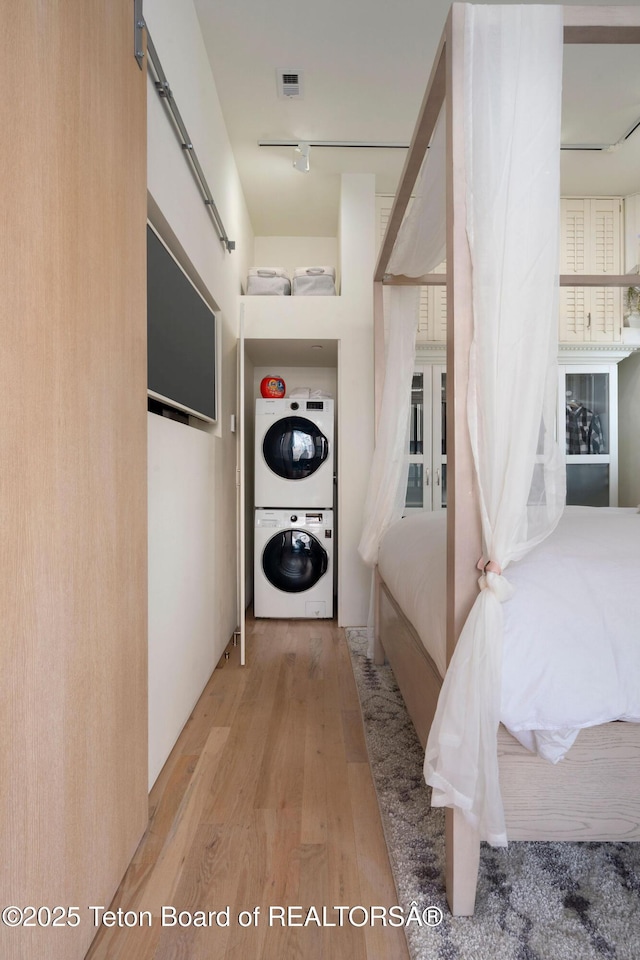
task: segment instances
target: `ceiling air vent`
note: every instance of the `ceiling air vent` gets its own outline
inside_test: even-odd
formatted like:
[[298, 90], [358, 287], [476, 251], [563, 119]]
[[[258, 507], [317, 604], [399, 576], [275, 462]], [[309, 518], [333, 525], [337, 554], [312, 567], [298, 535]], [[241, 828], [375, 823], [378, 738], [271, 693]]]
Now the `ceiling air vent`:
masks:
[[300, 72], [296, 70], [277, 70], [277, 83], [278, 97], [287, 99], [296, 98], [302, 98], [303, 94], [302, 87], [302, 77]]

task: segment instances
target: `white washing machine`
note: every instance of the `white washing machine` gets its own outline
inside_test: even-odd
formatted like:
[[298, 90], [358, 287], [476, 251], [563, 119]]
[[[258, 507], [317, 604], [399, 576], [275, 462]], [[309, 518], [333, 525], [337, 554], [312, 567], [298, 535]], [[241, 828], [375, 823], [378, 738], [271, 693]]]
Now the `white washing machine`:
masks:
[[257, 399], [256, 404], [255, 433], [255, 507], [260, 508], [278, 507], [302, 509], [317, 508], [331, 509], [333, 505], [334, 445], [334, 401], [330, 399], [285, 399]]
[[256, 509], [255, 515], [254, 612], [255, 617], [274, 618], [331, 618], [333, 614], [333, 579], [334, 535], [333, 514], [332, 510]]

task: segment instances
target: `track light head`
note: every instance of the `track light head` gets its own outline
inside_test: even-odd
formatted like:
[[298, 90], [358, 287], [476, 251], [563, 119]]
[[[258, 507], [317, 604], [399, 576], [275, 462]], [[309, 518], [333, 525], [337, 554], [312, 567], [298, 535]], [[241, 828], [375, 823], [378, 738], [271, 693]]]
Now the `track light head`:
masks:
[[293, 168], [300, 172], [307, 173], [310, 169], [309, 154], [310, 156], [310, 143], [302, 141], [298, 143], [294, 150]]

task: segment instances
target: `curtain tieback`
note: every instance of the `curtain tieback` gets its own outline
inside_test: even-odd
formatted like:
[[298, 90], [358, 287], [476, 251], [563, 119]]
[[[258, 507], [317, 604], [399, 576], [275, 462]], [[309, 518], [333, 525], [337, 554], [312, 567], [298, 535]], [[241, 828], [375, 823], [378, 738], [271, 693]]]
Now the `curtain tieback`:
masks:
[[478, 583], [481, 591], [486, 589], [493, 593], [500, 602], [504, 602], [512, 597], [514, 592], [514, 588], [502, 574], [502, 569], [498, 562], [493, 560], [487, 560], [482, 556], [477, 564], [477, 569], [481, 571], [482, 575], [479, 579]]

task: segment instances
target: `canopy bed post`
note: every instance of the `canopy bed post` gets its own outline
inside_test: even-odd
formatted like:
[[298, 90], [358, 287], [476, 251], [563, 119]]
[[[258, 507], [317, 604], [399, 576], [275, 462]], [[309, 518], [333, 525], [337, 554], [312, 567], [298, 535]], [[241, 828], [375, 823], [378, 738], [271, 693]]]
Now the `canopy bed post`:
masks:
[[[420, 110], [420, 117], [415, 129], [400, 179], [400, 187], [396, 195], [374, 273], [374, 421], [377, 440], [380, 419], [385, 373], [385, 339], [383, 293], [383, 282], [390, 256], [406, 211], [443, 103], [445, 92], [445, 36], [443, 33]], [[373, 585], [374, 595], [374, 640], [373, 655], [375, 663], [384, 663], [385, 655], [380, 640], [380, 578], [376, 571]], [[437, 279], [442, 282], [442, 276]]]
[[375, 399], [374, 424], [376, 432], [379, 423], [384, 379], [385, 349], [384, 319], [383, 308], [383, 286], [381, 282], [374, 282], [373, 306], [374, 310], [374, 342], [373, 346], [374, 356], [374, 395]]
[[467, 420], [467, 393], [469, 370], [469, 352], [473, 334], [471, 264], [466, 229], [466, 181], [464, 161], [463, 101], [464, 31], [465, 9], [463, 4], [454, 4], [449, 15], [447, 30], [447, 92], [445, 101], [447, 113], [447, 453], [450, 464], [447, 505], [447, 663], [451, 659], [459, 634], [477, 594], [477, 569], [469, 561], [470, 557], [481, 555], [481, 538], [477, 494]]
[[[373, 346], [374, 358], [374, 429], [377, 434], [380, 417], [384, 379], [385, 359], [385, 344], [383, 298], [383, 289], [382, 280], [374, 281], [373, 305], [374, 309], [374, 342]], [[373, 660], [376, 665], [384, 664], [385, 656], [380, 637], [380, 577], [376, 568], [373, 584], [374, 621], [373, 630]]]
[[[447, 493], [447, 664], [451, 658], [460, 632], [477, 594], [477, 571], [468, 558], [481, 555], [480, 524], [472, 456], [466, 417], [469, 352], [473, 331], [471, 265], [466, 229], [466, 186], [463, 118], [465, 5], [454, 4], [449, 14], [445, 33], [446, 70], [447, 176], [447, 380], [446, 384], [448, 480]], [[479, 836], [457, 809], [445, 808], [446, 887], [447, 900], [453, 915], [472, 915], [474, 911], [480, 847]]]

